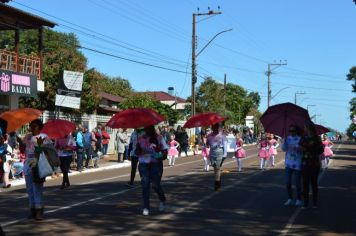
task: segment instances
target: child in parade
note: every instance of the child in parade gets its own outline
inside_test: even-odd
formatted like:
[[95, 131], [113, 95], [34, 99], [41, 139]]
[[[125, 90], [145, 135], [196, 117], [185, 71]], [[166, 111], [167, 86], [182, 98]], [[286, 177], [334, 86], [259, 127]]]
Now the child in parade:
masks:
[[1, 134], [0, 139], [0, 158], [2, 159], [3, 165], [3, 188], [10, 188], [11, 186], [9, 178], [9, 176], [11, 169], [12, 163], [13, 161], [11, 156], [12, 150], [11, 146], [6, 143], [6, 137], [7, 139], [6, 133], [3, 137]]
[[269, 147], [270, 160], [271, 166], [274, 167], [275, 165], [275, 158], [277, 155], [278, 154], [277, 149], [279, 147], [279, 143], [278, 142], [275, 138], [273, 134], [269, 134], [268, 137], [268, 144], [270, 148]]
[[258, 156], [260, 159], [260, 170], [265, 170], [267, 161], [268, 160], [270, 156], [269, 149], [269, 144], [267, 140], [265, 135], [262, 135], [260, 142], [258, 144], [259, 149]]
[[202, 138], [202, 145], [203, 143], [202, 150], [202, 154], [204, 162], [204, 171], [207, 171], [208, 172], [210, 167], [210, 163], [209, 154], [210, 149], [207, 146], [207, 139], [206, 135], [203, 135]]
[[12, 154], [14, 163], [13, 162], [12, 168], [13, 172], [12, 172], [15, 178], [22, 178], [23, 176], [23, 169], [24, 165], [25, 155], [21, 150], [19, 146], [19, 144], [16, 144], [14, 149], [13, 150]]
[[177, 148], [179, 147], [179, 143], [175, 140], [175, 136], [176, 135], [172, 134], [170, 136], [170, 141], [168, 143], [169, 146], [168, 155], [169, 166], [174, 166], [175, 162], [175, 158], [178, 154], [178, 152]]
[[221, 167], [227, 155], [227, 141], [226, 137], [223, 132], [218, 128], [220, 128], [219, 123], [212, 125], [212, 132], [208, 135], [207, 140], [207, 146], [210, 148], [209, 157], [211, 164], [214, 168], [215, 180], [214, 190], [217, 191], [221, 188]]
[[333, 143], [328, 139], [327, 135], [325, 135], [323, 136], [323, 140], [322, 142], [324, 146], [324, 151], [322, 155], [322, 159], [323, 163], [322, 162], [323, 169], [327, 169], [329, 164], [330, 159], [333, 155], [333, 151], [331, 149], [333, 145]]
[[236, 137], [236, 149], [235, 156], [237, 160], [237, 169], [240, 173], [242, 171], [243, 163], [243, 158], [247, 157], [246, 156], [246, 153], [244, 149], [243, 148], [243, 141], [239, 134], [237, 134]]

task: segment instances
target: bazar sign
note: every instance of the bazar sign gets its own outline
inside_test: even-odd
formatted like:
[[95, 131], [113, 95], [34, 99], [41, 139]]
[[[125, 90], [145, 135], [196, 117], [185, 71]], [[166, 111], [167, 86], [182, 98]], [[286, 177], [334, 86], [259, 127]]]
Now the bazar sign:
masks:
[[35, 97], [37, 94], [37, 79], [35, 75], [26, 74], [4, 70], [0, 70], [0, 94], [13, 95], [26, 96], [31, 97]]

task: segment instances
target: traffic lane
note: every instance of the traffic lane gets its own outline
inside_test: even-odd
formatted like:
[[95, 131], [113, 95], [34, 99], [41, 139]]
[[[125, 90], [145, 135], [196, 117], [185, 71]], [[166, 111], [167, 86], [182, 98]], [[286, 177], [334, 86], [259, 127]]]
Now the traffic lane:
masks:
[[[48, 207], [50, 212], [56, 211], [56, 213], [62, 210], [69, 210], [68, 206], [72, 206], [71, 211], [73, 210], [80, 209], [78, 213], [80, 213], [83, 207], [82, 206], [89, 203], [93, 203], [95, 199], [99, 200], [102, 198], [110, 197], [112, 193], [104, 194], [104, 191], [108, 189], [118, 189], [118, 187], [122, 186], [122, 183], [117, 184], [112, 182], [109, 186], [109, 183], [105, 183], [101, 184], [93, 184], [89, 186], [95, 191], [91, 190], [88, 185], [87, 188], [76, 189], [78, 190], [70, 189], [70, 191], [65, 191], [64, 194], [59, 194], [61, 195], [53, 194], [46, 197], [51, 200], [52, 205]], [[93, 192], [98, 193], [102, 192], [103, 193], [101, 197], [97, 197]], [[56, 202], [59, 203], [66, 203], [62, 206], [60, 206], [55, 204]], [[68, 202], [68, 198], [71, 197], [74, 202]], [[80, 202], [77, 201], [81, 199], [90, 199], [88, 200]], [[119, 194], [124, 194], [119, 192], [113, 193], [114, 195]], [[136, 202], [140, 202], [140, 197], [135, 201]], [[51, 217], [49, 213], [47, 217]], [[182, 181], [183, 184], [187, 181]], [[14, 230], [18, 233], [20, 231]], [[126, 189], [122, 191], [128, 191]], [[57, 211], [55, 209], [61, 209]], [[73, 195], [70, 193], [73, 192]], [[140, 208], [139, 212], [142, 209]], [[89, 206], [84, 206], [87, 207]]]
[[[70, 216], [64, 211], [55, 212], [55, 217], [61, 221], [61, 226], [68, 220], [68, 228], [74, 221], [79, 230], [82, 224], [84, 228], [88, 227], [92, 230], [99, 233], [105, 229], [105, 233], [120, 233], [120, 229], [127, 233], [132, 228], [130, 224], [125, 224], [130, 221], [134, 230], [139, 226], [145, 226], [152, 223], [151, 215], [149, 219], [140, 216], [141, 211], [140, 196], [140, 191], [135, 190], [124, 194], [127, 200], [123, 200], [123, 196], [113, 196], [114, 200], [110, 198], [104, 199], [98, 203], [98, 201], [91, 202], [91, 204], [80, 207], [67, 208], [66, 210], [70, 211]], [[178, 209], [173, 216], [179, 213], [180, 209], [184, 209], [189, 204], [196, 203], [210, 195], [215, 194], [210, 187], [211, 176], [204, 174], [195, 178], [196, 174], [192, 173], [187, 173], [188, 180], [182, 177], [164, 185], [167, 190], [167, 196], [169, 208]], [[21, 225], [11, 226], [8, 233], [28, 232], [29, 225], [23, 224]], [[33, 235], [41, 234], [45, 232], [58, 232], [54, 229], [56, 225], [51, 222], [50, 231], [45, 231], [46, 225], [41, 225], [41, 230], [35, 230]], [[158, 206], [158, 202], [154, 196], [152, 205]], [[153, 217], [158, 216], [157, 209], [152, 210]], [[231, 176], [236, 180], [237, 173], [230, 172]], [[112, 212], [118, 202], [119, 211]], [[167, 213], [161, 216], [166, 219]], [[248, 176], [248, 170], [244, 173]], [[136, 193], [133, 197], [131, 193]], [[134, 222], [130, 217], [134, 217]], [[189, 222], [184, 222], [184, 224], [189, 224]], [[116, 222], [120, 222], [119, 226]], [[108, 185], [108, 183], [103, 184]], [[152, 233], [156, 234], [157, 232]]]
[[[171, 181], [165, 184], [167, 192], [167, 204], [168, 206], [166, 214], [159, 214], [157, 210], [158, 204], [156, 197], [152, 198], [152, 213], [150, 217], [145, 217], [141, 216], [141, 196], [140, 191], [130, 191], [125, 194], [126, 199], [118, 195], [98, 201], [95, 201], [87, 205], [78, 207], [78, 206], [62, 211], [55, 212], [49, 220], [48, 224], [39, 223], [34, 231], [33, 226], [37, 224], [32, 221], [27, 224], [20, 224], [7, 227], [7, 235], [19, 235], [19, 232], [25, 232], [26, 235], [48, 235], [48, 233], [66, 233], [71, 232], [71, 228], [76, 229], [76, 233], [83, 232], [89, 235], [106, 234], [113, 235], [122, 234], [129, 235], [130, 230], [135, 232], [137, 228], [144, 227], [153, 223], [161, 222], [168, 227], [170, 222], [166, 220], [181, 213], [183, 208], [184, 212], [191, 211], [192, 204], [198, 202], [196, 207], [201, 208], [200, 204], [205, 202], [200, 199], [210, 200], [205, 196], [216, 195], [220, 194], [212, 191], [206, 191], [210, 188], [204, 185], [211, 180], [207, 180], [208, 176], [203, 174], [202, 176], [188, 175], [188, 180], [176, 182]], [[170, 227], [172, 232], [176, 232], [176, 224]], [[144, 229], [145, 236], [151, 230]], [[185, 221], [184, 224], [189, 225], [191, 221]], [[157, 235], [157, 231], [154, 230], [153, 235]], [[236, 174], [233, 178], [235, 180]]]
[[[301, 211], [296, 220], [290, 232], [290, 235], [355, 235], [356, 229], [356, 203], [355, 199], [356, 195], [356, 145], [347, 145], [343, 144], [339, 149], [334, 151], [335, 155], [332, 159], [332, 163], [330, 168], [322, 173], [321, 176], [319, 186], [319, 196], [318, 209], [309, 209]], [[308, 231], [304, 231], [307, 227]]]

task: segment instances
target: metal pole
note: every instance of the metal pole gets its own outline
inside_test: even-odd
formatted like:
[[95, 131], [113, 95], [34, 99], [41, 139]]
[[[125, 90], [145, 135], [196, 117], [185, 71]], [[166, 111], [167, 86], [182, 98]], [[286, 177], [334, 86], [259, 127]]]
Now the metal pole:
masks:
[[268, 70], [267, 74], [268, 78], [268, 100], [267, 107], [270, 107], [271, 95], [271, 91], [270, 78], [271, 72], [270, 68], [270, 64], [268, 64]]
[[192, 94], [191, 101], [191, 110], [192, 116], [195, 115], [195, 93], [196, 75], [196, 67], [195, 63], [196, 53], [195, 55], [196, 44], [195, 39], [196, 41], [196, 14], [193, 13], [193, 17], [192, 38], [192, 86], [191, 90]]

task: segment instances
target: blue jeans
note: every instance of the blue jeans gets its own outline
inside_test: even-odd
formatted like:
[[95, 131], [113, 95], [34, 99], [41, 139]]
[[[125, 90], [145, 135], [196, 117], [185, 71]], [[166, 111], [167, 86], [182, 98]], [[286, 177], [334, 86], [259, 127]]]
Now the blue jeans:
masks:
[[34, 183], [32, 173], [25, 175], [26, 188], [28, 195], [29, 199], [29, 203], [30, 207], [40, 208], [43, 207], [43, 183]]
[[84, 152], [84, 148], [78, 148], [76, 152], [77, 152], [77, 169], [78, 171], [83, 169], [83, 160]]
[[285, 169], [286, 179], [286, 185], [288, 196], [289, 199], [293, 199], [293, 195], [292, 186], [293, 174], [294, 176], [294, 185], [296, 186], [297, 194], [297, 200], [301, 200], [301, 172], [302, 171], [289, 168], [287, 168]]
[[156, 163], [139, 163], [139, 171], [141, 178], [142, 193], [143, 199], [143, 204], [144, 208], [150, 209], [149, 206], [149, 200], [151, 183], [152, 183], [152, 187], [153, 189], [157, 194], [161, 202], [165, 202], [166, 200], [164, 192], [161, 186], [161, 180], [163, 172], [163, 163], [164, 162], [160, 161]]
[[107, 154], [108, 147], [108, 144], [104, 144], [102, 145], [103, 149], [102, 147], [103, 155], [105, 155]]

